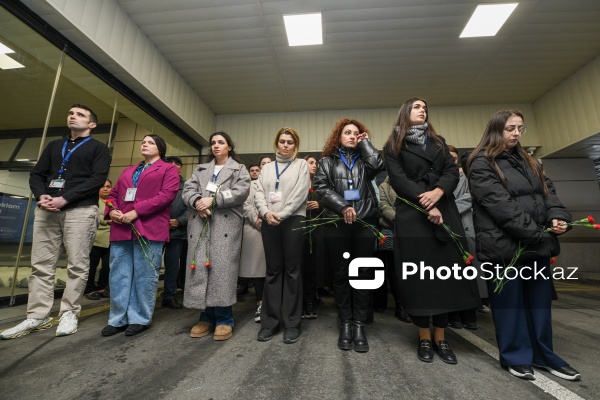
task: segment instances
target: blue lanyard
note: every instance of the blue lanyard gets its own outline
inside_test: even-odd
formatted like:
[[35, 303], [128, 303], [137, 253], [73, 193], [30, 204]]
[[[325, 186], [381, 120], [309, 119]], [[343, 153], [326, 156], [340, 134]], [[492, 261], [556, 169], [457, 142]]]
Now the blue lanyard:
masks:
[[146, 164], [145, 165], [143, 161], [134, 172], [134, 173], [132, 177], [132, 182], [134, 187], [137, 187], [137, 185], [139, 178], [144, 170], [148, 168], [153, 163]]
[[70, 138], [66, 138], [61, 152], [63, 159], [61, 165], [61, 166], [58, 172], [59, 174], [59, 180], [65, 171], [65, 167], [71, 156], [75, 151], [77, 149], [82, 145], [88, 141], [92, 139], [92, 136], [88, 136], [87, 138], [83, 140], [78, 144], [69, 152], [65, 155], [66, 150], [69, 139]]
[[275, 189], [277, 192], [279, 185], [280, 181], [280, 177], [287, 169], [290, 166], [291, 162], [291, 161], [287, 163], [286, 167], [283, 169], [281, 173], [279, 173], [278, 163], [276, 160], [275, 164], [276, 172], [276, 182]]
[[341, 149], [338, 149], [342, 160], [346, 167], [349, 169], [350, 173], [351, 174], [352, 174], [352, 170], [354, 165], [355, 165], [356, 160], [360, 157], [360, 153], [355, 154], [350, 165], [349, 165], [347, 160], [344, 155]]

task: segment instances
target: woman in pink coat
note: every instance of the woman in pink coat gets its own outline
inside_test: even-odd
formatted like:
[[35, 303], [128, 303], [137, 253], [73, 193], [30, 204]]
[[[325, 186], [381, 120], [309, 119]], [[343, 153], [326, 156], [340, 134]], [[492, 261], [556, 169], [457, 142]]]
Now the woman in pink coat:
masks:
[[169, 206], [174, 199], [179, 188], [179, 176], [177, 166], [163, 161], [167, 147], [165, 141], [159, 135], [147, 135], [142, 139], [141, 150], [144, 161], [125, 169], [112, 190], [106, 202], [105, 219], [110, 218], [113, 222], [110, 235], [111, 247], [110, 265], [111, 269], [110, 275], [111, 301], [108, 325], [102, 331], [102, 336], [110, 336], [124, 330], [126, 336], [133, 336], [148, 328], [151, 322], [154, 308], [163, 246], [169, 239]]

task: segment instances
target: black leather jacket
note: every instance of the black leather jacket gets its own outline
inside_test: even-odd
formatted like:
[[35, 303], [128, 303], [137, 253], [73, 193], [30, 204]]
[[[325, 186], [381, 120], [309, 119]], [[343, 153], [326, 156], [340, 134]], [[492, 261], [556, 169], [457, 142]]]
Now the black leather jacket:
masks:
[[354, 208], [358, 218], [365, 219], [379, 218], [379, 212], [375, 189], [372, 182], [376, 175], [385, 169], [384, 163], [378, 150], [373, 147], [369, 140], [363, 140], [354, 148], [342, 148], [342, 152], [349, 163], [357, 152], [361, 153], [352, 170], [353, 188], [359, 190], [360, 199], [355, 201], [345, 201], [344, 196], [344, 191], [349, 189], [350, 172], [337, 151], [320, 160], [317, 171], [313, 179], [313, 189], [322, 196], [321, 205], [326, 208], [325, 214], [329, 216], [341, 216], [344, 208], [349, 205]]

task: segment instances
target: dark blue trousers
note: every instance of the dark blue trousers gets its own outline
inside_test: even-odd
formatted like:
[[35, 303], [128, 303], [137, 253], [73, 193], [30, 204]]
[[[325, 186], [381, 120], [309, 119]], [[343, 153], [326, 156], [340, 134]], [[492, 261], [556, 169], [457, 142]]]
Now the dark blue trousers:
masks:
[[[500, 356], [500, 361], [503, 366], [532, 365], [532, 364], [554, 368], [559, 368], [568, 364], [554, 353], [552, 342], [551, 307], [552, 295], [552, 285], [549, 258], [536, 260], [538, 271], [545, 266], [543, 277], [539, 276], [534, 280], [534, 261], [527, 261], [516, 268], [530, 267], [532, 271], [524, 269], [522, 275], [529, 280], [518, 277], [512, 280], [507, 279], [500, 293], [494, 293], [495, 284], [489, 281], [490, 302]], [[511, 278], [515, 271], [508, 273]]]
[[180, 271], [185, 271], [186, 266], [187, 246], [187, 239], [171, 239], [171, 241], [166, 243], [164, 253], [164, 262], [165, 266], [164, 279], [164, 289], [162, 297], [163, 300], [169, 300], [174, 298], [177, 292], [177, 287], [178, 275]]

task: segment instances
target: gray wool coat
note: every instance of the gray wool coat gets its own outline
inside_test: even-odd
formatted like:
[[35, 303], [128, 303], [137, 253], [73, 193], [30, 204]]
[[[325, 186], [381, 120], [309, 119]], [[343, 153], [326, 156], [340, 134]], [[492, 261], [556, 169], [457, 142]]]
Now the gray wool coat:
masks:
[[[208, 219], [208, 249], [212, 267], [205, 267], [207, 240], [199, 240], [201, 231], [206, 220], [194, 211], [188, 221], [188, 246], [186, 278], [184, 297], [184, 307], [203, 310], [207, 307], [221, 307], [230, 306], [236, 303], [236, 290], [242, 237], [243, 217], [243, 203], [247, 199], [250, 189], [250, 176], [245, 166], [229, 158], [217, 177], [216, 184], [220, 185], [216, 198], [212, 214]], [[194, 203], [201, 197], [210, 197], [211, 193], [205, 189], [212, 178], [215, 165], [214, 160], [209, 163], [201, 164], [185, 184], [182, 196], [186, 206], [195, 210]], [[195, 269], [188, 268], [193, 259], [197, 265]]]

